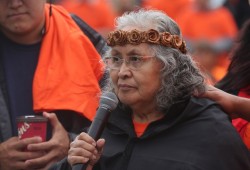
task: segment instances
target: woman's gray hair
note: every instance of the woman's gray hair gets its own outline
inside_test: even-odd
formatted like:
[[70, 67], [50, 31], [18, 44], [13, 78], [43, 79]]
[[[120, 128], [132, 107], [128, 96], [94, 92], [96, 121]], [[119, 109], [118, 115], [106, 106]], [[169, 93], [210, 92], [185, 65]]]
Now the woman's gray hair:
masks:
[[[151, 47], [156, 56], [164, 65], [161, 71], [161, 87], [158, 92], [156, 96], [156, 100], [158, 108], [161, 111], [168, 109], [172, 104], [176, 103], [188, 98], [194, 94], [198, 95], [203, 93], [205, 91], [204, 78], [202, 74], [192, 59], [190, 55], [181, 53], [178, 49], [176, 49], [159, 45], [153, 45], [152, 43]], [[174, 35], [179, 35], [181, 38], [181, 33], [179, 28], [177, 24], [169, 17], [164, 13], [160, 11], [154, 10], [145, 10], [144, 9], [134, 12], [125, 13], [120, 17], [116, 19], [116, 30], [122, 29], [126, 27], [131, 27], [139, 29], [145, 31], [150, 29], [154, 29], [160, 32], [168, 32]], [[112, 81], [109, 79], [105, 90], [113, 91]], [[106, 56], [109, 56], [111, 50], [106, 51]]]

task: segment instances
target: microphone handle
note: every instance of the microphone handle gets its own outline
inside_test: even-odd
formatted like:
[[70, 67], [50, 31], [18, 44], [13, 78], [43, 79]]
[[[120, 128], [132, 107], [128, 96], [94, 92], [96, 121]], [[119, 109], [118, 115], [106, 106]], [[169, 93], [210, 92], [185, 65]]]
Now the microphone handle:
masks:
[[[88, 135], [91, 136], [96, 142], [99, 139], [102, 133], [108, 119], [111, 112], [111, 111], [104, 107], [100, 107], [98, 110], [94, 119], [90, 126], [89, 130], [88, 131]], [[72, 168], [72, 170], [86, 170], [88, 163], [88, 162], [84, 164], [82, 163], [74, 164]]]

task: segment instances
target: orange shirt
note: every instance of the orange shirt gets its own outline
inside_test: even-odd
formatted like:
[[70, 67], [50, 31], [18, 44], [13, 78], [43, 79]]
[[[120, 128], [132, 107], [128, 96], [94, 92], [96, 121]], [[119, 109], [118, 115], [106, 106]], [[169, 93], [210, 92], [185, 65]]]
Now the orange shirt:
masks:
[[[213, 10], [205, 11], [207, 10], [199, 10], [194, 7], [195, 6], [191, 6], [185, 10], [180, 14], [178, 16], [176, 20], [179, 25], [182, 32], [183, 37], [188, 40], [192, 43], [195, 42], [195, 43], [203, 41], [207, 41], [212, 44], [219, 40], [226, 38], [233, 40], [236, 35], [238, 31], [236, 23], [232, 15], [228, 9], [223, 7], [218, 8]], [[216, 81], [220, 80], [225, 74], [227, 72], [227, 68], [229, 63], [228, 56], [227, 52], [221, 54], [217, 54], [216, 65], [210, 73]]]
[[69, 110], [75, 111], [83, 115], [92, 121], [99, 103], [98, 95], [100, 94], [100, 90], [98, 82], [103, 74], [103, 65], [100, 56], [88, 38], [84, 35], [80, 29], [70, 16], [67, 11], [60, 7], [52, 5], [52, 16], [49, 16], [49, 5], [46, 5], [45, 16], [46, 14], [46, 32], [43, 38], [39, 56], [38, 64], [35, 73], [33, 83], [33, 107], [35, 111]]
[[108, 31], [113, 30], [114, 26], [114, 21], [115, 15], [112, 10], [111, 7], [105, 1], [101, 0], [94, 0], [91, 2], [83, 2], [85, 1], [79, 2], [66, 2], [62, 4], [68, 11], [77, 15], [92, 27], [99, 32], [102, 33], [102, 31]]
[[231, 13], [227, 9], [223, 7], [213, 10], [209, 11], [205, 11], [195, 10], [196, 9], [189, 7], [191, 8], [186, 8], [186, 10], [181, 13], [176, 20], [180, 27], [183, 35], [185, 37], [188, 39], [194, 40], [198, 39], [202, 39], [204, 38], [211, 41], [226, 37], [234, 38], [236, 36], [237, 32], [237, 26], [235, 21]]
[[148, 127], [149, 123], [140, 123], [133, 121], [135, 131], [137, 135], [137, 137], [139, 137], [143, 134], [147, 127]]
[[[239, 118], [232, 120], [232, 122], [235, 127], [240, 134], [241, 137], [243, 141], [248, 148], [249, 150], [250, 148], [250, 123], [247, 121], [243, 119]], [[243, 90], [240, 90], [238, 96], [244, 97], [246, 98], [250, 98], [250, 95], [247, 93], [246, 93], [245, 89], [241, 89]], [[250, 87], [246, 88], [249, 92], [248, 88]]]
[[180, 12], [184, 10], [186, 7], [190, 5], [191, 1], [192, 0], [148, 0], [143, 3], [143, 7], [156, 9], [164, 11], [167, 15], [168, 14], [171, 18], [176, 19], [176, 18]]

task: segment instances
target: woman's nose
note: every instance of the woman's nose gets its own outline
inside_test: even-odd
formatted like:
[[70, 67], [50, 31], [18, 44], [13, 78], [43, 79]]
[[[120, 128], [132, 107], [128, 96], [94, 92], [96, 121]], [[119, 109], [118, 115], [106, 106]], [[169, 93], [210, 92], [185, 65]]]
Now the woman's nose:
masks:
[[119, 71], [118, 74], [119, 77], [122, 78], [128, 77], [132, 75], [131, 72], [130, 68], [129, 68], [127, 63], [124, 61], [121, 66]]

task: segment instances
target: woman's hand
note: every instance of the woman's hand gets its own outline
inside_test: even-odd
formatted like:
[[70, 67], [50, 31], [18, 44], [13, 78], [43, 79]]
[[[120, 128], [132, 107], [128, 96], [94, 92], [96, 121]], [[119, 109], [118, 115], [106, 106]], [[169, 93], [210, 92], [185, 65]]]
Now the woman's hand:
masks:
[[234, 101], [236, 96], [232, 95], [221, 90], [213, 86], [209, 85], [207, 86], [206, 87], [206, 91], [201, 97], [209, 98], [209, 99], [213, 100], [217, 103], [220, 104], [225, 112], [230, 113], [230, 114], [235, 112], [235, 105]]
[[213, 100], [221, 106], [225, 112], [229, 114], [233, 119], [239, 117], [244, 119], [248, 121], [250, 121], [250, 99], [232, 95], [221, 90], [217, 88], [210, 85], [208, 85], [207, 88], [206, 92], [200, 96], [197, 97], [201, 97], [208, 98], [212, 100]]
[[91, 170], [96, 162], [99, 160], [102, 153], [105, 142], [105, 140], [103, 139], [99, 139], [96, 143], [95, 140], [86, 133], [83, 132], [78, 136], [76, 138], [70, 145], [70, 149], [68, 153], [68, 161], [72, 167], [75, 164], [79, 163], [88, 164], [87, 169], [87, 170]]

